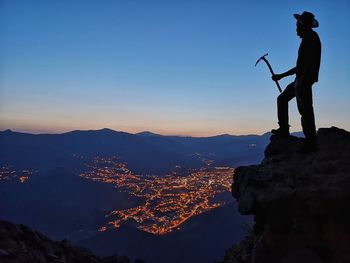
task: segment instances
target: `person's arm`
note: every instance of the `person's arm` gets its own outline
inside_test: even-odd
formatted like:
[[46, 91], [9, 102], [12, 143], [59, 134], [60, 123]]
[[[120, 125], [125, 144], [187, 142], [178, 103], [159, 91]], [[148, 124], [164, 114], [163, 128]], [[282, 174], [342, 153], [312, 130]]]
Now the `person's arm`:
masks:
[[287, 76], [293, 75], [296, 74], [296, 67], [293, 68], [281, 74], [276, 74], [272, 76], [272, 80], [275, 81], [277, 81]]

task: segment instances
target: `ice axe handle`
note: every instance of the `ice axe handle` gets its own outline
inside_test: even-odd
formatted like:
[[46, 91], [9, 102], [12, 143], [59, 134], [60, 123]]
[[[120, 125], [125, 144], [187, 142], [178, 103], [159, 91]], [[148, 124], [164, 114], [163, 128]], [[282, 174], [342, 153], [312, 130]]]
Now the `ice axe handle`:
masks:
[[[266, 63], [272, 75], [275, 75], [275, 73], [274, 73], [272, 68], [270, 64], [266, 58], [264, 57], [262, 57], [262, 61], [263, 59]], [[276, 84], [280, 92], [281, 94], [282, 92], [282, 90], [278, 82], [279, 81], [275, 81]]]
[[280, 85], [276, 79], [275, 83], [276, 82], [277, 87], [280, 92], [281, 94], [282, 92], [282, 90]]
[[[281, 94], [282, 92], [282, 90], [278, 82], [279, 81], [275, 81], [276, 84], [280, 92]], [[273, 75], [274, 75], [274, 74], [273, 73]]]

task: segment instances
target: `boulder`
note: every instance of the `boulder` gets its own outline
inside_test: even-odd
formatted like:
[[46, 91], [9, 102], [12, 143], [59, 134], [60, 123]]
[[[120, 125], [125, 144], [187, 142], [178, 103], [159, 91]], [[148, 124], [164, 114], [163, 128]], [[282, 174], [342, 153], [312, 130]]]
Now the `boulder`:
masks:
[[291, 136], [287, 137], [271, 136], [271, 141], [265, 151], [265, 157], [260, 165], [243, 166], [236, 169], [232, 186], [233, 197], [237, 200], [239, 212], [243, 215], [254, 215], [255, 219], [254, 229], [249, 238], [252, 245], [244, 247], [245, 251], [249, 247], [250, 251], [243, 252], [250, 255], [241, 260], [235, 246], [236, 259], [224, 262], [341, 262], [350, 262], [350, 208], [350, 133], [346, 131], [335, 127], [319, 129], [317, 135], [319, 150], [311, 153], [302, 153], [300, 150], [304, 139]]

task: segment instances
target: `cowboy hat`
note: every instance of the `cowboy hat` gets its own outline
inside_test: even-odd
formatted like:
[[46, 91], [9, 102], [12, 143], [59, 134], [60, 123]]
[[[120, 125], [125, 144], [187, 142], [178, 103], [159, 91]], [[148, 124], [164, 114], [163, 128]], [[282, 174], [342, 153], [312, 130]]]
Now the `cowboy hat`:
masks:
[[301, 14], [294, 14], [294, 16], [297, 20], [299, 22], [305, 26], [310, 26], [308, 27], [315, 28], [319, 26], [319, 24], [317, 20], [316, 20], [314, 15], [312, 13], [305, 11], [300, 15]]

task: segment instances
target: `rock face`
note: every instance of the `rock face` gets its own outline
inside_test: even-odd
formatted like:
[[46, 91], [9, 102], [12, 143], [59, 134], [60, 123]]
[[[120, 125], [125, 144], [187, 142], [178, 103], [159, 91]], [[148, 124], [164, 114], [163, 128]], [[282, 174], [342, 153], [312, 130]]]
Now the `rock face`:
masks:
[[[69, 240], [56, 241], [52, 241], [42, 234], [33, 230], [27, 226], [14, 224], [9, 222], [0, 220], [0, 263], [45, 263], [49, 262], [56, 263], [130, 263], [129, 259], [126, 257], [111, 256], [101, 258], [95, 255], [87, 249], [70, 244]], [[136, 262], [144, 262], [140, 260]]]
[[287, 138], [272, 136], [271, 141], [265, 151], [265, 157], [261, 164], [236, 168], [231, 192], [237, 200], [239, 205], [239, 212], [244, 215], [255, 215], [255, 224], [250, 236], [239, 244], [227, 251], [224, 262], [239, 262], [243, 263], [258, 262], [299, 262], [350, 262], [350, 132], [333, 127], [319, 129], [317, 136], [319, 151], [307, 154], [298, 152], [301, 147], [303, 139], [291, 136]]

